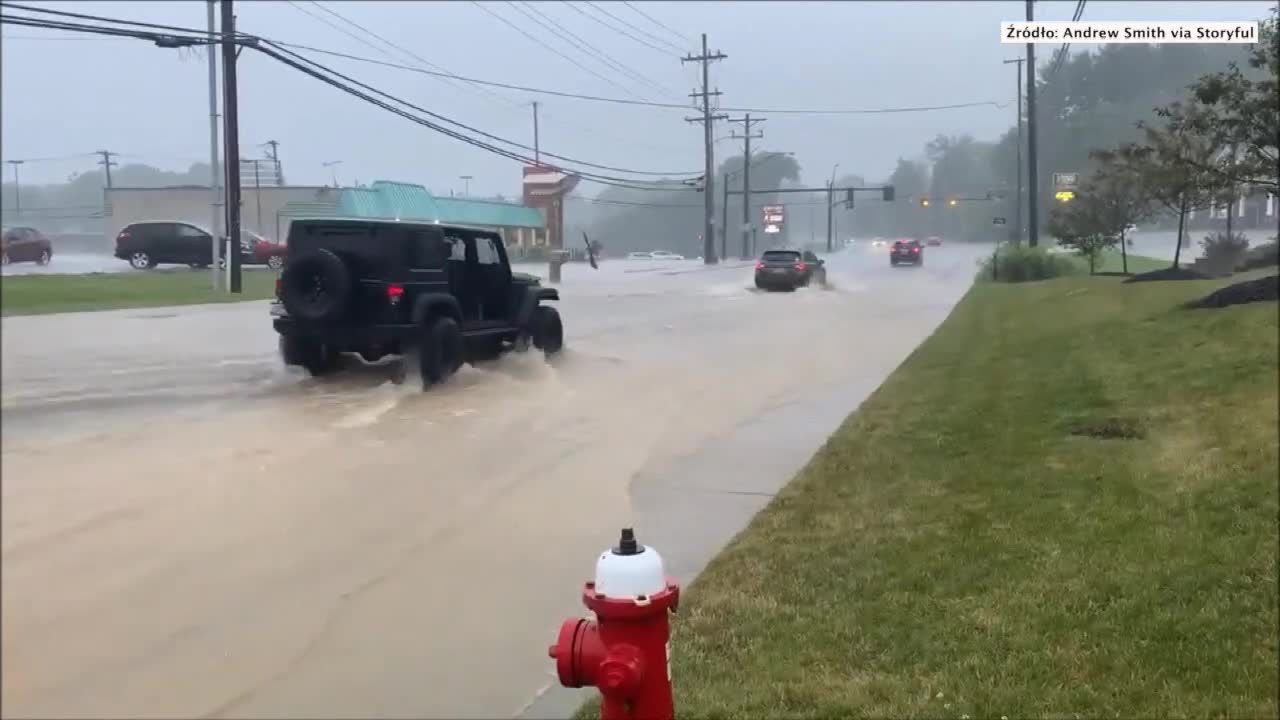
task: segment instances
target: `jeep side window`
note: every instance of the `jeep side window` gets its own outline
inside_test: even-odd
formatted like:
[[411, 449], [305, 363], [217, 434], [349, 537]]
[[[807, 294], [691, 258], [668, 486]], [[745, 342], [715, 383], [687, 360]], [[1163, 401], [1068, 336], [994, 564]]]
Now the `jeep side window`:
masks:
[[466, 246], [465, 242], [462, 238], [455, 236], [445, 236], [445, 241], [449, 246], [449, 250], [448, 261], [466, 262]]
[[476, 242], [478, 261], [479, 265], [501, 265], [501, 258], [496, 248], [494, 247], [492, 238], [486, 237], [478, 237]]
[[426, 231], [417, 231], [410, 233], [410, 261], [413, 268], [441, 269], [451, 253], [451, 248], [448, 241]]

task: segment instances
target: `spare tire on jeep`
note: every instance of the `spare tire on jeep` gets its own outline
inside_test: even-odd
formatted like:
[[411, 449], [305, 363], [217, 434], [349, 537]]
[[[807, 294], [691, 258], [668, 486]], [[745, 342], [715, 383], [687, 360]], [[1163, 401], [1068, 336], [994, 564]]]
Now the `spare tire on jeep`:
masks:
[[289, 257], [282, 273], [280, 290], [282, 303], [292, 317], [313, 322], [331, 321], [340, 317], [347, 307], [353, 291], [352, 274], [342, 258], [327, 249], [315, 249]]

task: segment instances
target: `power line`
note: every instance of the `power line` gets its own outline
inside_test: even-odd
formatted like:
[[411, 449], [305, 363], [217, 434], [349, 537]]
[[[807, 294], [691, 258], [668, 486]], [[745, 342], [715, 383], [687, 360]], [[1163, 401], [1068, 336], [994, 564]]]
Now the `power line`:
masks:
[[[357, 86], [429, 116], [498, 142], [527, 151], [535, 151], [535, 148], [489, 133], [418, 106], [402, 99], [384, 92], [295, 53], [283, 51], [311, 65]], [[668, 177], [683, 175], [694, 175], [697, 171], [639, 171], [588, 162], [544, 151], [540, 154], [570, 163], [600, 169], [637, 175], [644, 175]]]
[[556, 27], [552, 21], [541, 11], [535, 6], [525, 2], [514, 2], [508, 0], [508, 4], [544, 28], [560, 37], [583, 53], [592, 55], [606, 64], [631, 78], [645, 83], [668, 95], [674, 94], [670, 90], [623, 64], [566, 28]]
[[84, 153], [78, 153], [60, 156], [55, 156], [31, 158], [18, 158], [24, 163], [51, 162], [56, 162], [91, 157], [99, 154], [95, 152], [88, 152]]
[[571, 63], [580, 69], [622, 90], [633, 97], [640, 98], [629, 89], [622, 85], [582, 64], [551, 46], [541, 40], [475, 0], [471, 0], [471, 4], [500, 21], [535, 43]]
[[[416, 72], [438, 78], [455, 79], [471, 85], [473, 89], [498, 100], [509, 106], [523, 107], [523, 104], [515, 101], [502, 94], [494, 92], [486, 88], [490, 83], [460, 76], [437, 64], [431, 62], [402, 46], [391, 41], [367, 27], [314, 0], [309, 1], [317, 8], [363, 32], [423, 65], [436, 71], [425, 70], [420, 67], [411, 67], [394, 63], [384, 63], [375, 60], [347, 55], [343, 53], [328, 53], [324, 50], [275, 41], [277, 45], [292, 47], [301, 47], [315, 52], [319, 52]], [[559, 122], [579, 129], [590, 134], [597, 134], [594, 130], [581, 124], [561, 120]], [[399, 59], [382, 48], [375, 48], [381, 54], [394, 60]], [[323, 21], [323, 19], [307, 13], [312, 18]], [[295, 5], [296, 9], [305, 12], [303, 8]], [[459, 87], [453, 83], [448, 83], [452, 86]], [[366, 44], [361, 38], [355, 38]]]
[[[282, 41], [263, 36], [245, 33], [236, 33], [241, 37], [266, 41], [281, 47], [293, 48], [335, 57], [439, 77], [450, 78], [468, 83], [524, 92], [588, 101], [637, 106], [644, 106], [685, 111], [689, 109], [689, 104], [629, 99], [570, 92], [481, 79], [443, 71], [433, 71], [418, 67], [380, 60], [299, 43]], [[1007, 108], [1009, 103], [989, 100], [940, 105], [853, 109], [823, 108], [785, 108], [729, 107], [719, 109], [726, 112], [807, 115], [843, 115], [888, 114], [927, 112], [984, 107]], [[208, 43], [206, 30], [154, 24], [29, 7], [1, 1], [0, 6], [8, 6], [37, 12], [99, 20], [107, 22], [175, 30], [195, 34], [190, 40], [199, 44]], [[121, 32], [125, 36], [151, 40], [154, 35], [143, 35]], [[5, 16], [5, 23], [13, 16]]]
[[[462, 79], [443, 67], [430, 62], [362, 25], [331, 9], [315, 1], [311, 0], [311, 4], [320, 10], [352, 26], [422, 64], [437, 71], [436, 77], [445, 79], [448, 84], [454, 87], [461, 87], [456, 84], [448, 81], [448, 79]], [[393, 59], [396, 58], [383, 49], [369, 44], [369, 42], [311, 13], [293, 1], [289, 0], [289, 4], [301, 12], [339, 31]], [[476, 83], [470, 83], [475, 89], [501, 101], [509, 105], [517, 105], [513, 101], [497, 93], [491, 91]]]
[[[302, 72], [374, 105], [443, 134], [482, 149], [527, 164], [536, 164], [534, 159], [484, 142], [464, 134], [436, 124], [387, 103], [308, 67], [282, 53], [292, 54], [268, 43], [253, 46], [258, 51]], [[645, 181], [598, 174], [574, 169], [556, 168], [579, 176], [590, 181], [634, 189], [653, 190], [678, 190], [682, 181], [675, 179], [666, 182], [658, 181]], [[417, 107], [412, 104], [348, 78], [317, 63], [303, 59], [303, 61], [320, 68], [329, 73], [348, 80], [354, 84], [406, 106], [463, 127], [461, 124]]]
[[[652, 43], [610, 23], [593, 14], [588, 13], [576, 3], [562, 0], [563, 3], [585, 17], [604, 27], [665, 55], [669, 55], [673, 52], [681, 52], [678, 47], [668, 43], [669, 47], [661, 47]], [[590, 3], [585, 3], [591, 8], [600, 10]]]
[[[430, 123], [354, 90], [297, 63], [276, 52], [267, 50], [255, 43], [255, 49], [334, 86], [438, 131], [495, 153], [529, 164], [537, 164], [534, 160], [482, 142], [458, 132]], [[521, 149], [531, 149], [526, 146], [485, 132], [438, 114], [431, 112], [344, 75], [295, 53], [277, 47], [277, 49], [324, 71], [400, 104], [440, 120]], [[146, 39], [153, 39], [154, 34], [140, 31], [121, 31], [117, 29], [80, 25], [69, 28], [70, 23], [3, 16], [0, 20], [5, 23], [16, 22], [38, 27], [55, 27], [93, 33], [110, 34], [124, 32]], [[609, 183], [621, 183], [629, 187], [635, 187], [635, 183], [654, 183], [648, 181], [604, 175], [571, 168], [565, 170], [593, 181]], [[549, 153], [544, 154], [575, 164], [633, 174], [650, 174], [668, 177], [685, 173], [636, 171], [591, 163]], [[681, 182], [678, 178], [670, 181], [677, 184]], [[646, 187], [642, 189], [665, 189]]]
[[586, 0], [585, 4], [592, 8], [592, 9], [609, 17], [617, 22], [647, 38], [651, 39], [666, 46], [676, 52], [680, 52], [684, 49], [677, 44], [655, 35], [619, 17], [591, 0]]
[[638, 7], [626, 0], [621, 3], [659, 27], [682, 39], [686, 42], [693, 43], [692, 39], [682, 33], [671, 28], [662, 23], [655, 18], [647, 14]]
[[[1058, 51], [1048, 74], [1050, 76], [1054, 75], [1065, 62], [1068, 52], [1070, 46], [1070, 42], [1064, 42]], [[1073, 14], [1072, 21], [1074, 22], [1079, 21], [1082, 16], [1086, 2], [1086, 0], [1077, 0], [1077, 5]]]

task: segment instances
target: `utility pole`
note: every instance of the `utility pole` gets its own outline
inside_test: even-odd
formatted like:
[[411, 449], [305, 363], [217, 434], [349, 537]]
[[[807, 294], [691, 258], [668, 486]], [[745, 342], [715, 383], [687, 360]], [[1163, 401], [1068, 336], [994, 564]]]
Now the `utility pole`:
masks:
[[533, 116], [533, 132], [535, 159], [535, 165], [540, 165], [539, 125], [538, 116], [538, 101], [532, 102]]
[[226, 225], [228, 241], [228, 269], [230, 274], [229, 291], [238, 295], [242, 291], [240, 240], [241, 234], [241, 188], [238, 134], [238, 99], [236, 63], [235, 22], [233, 11], [233, 0], [222, 0], [221, 9], [222, 53], [224, 72], [224, 153], [226, 172]]
[[276, 177], [276, 186], [283, 186], [282, 170], [278, 156], [278, 148], [279, 142], [274, 140], [269, 140], [262, 144], [267, 146], [269, 156], [273, 163]]
[[253, 158], [252, 162], [254, 170], [255, 192], [257, 213], [256, 211], [256, 231], [261, 235], [262, 229], [262, 217], [261, 194], [260, 171], [260, 160]]
[[210, 182], [211, 198], [211, 285], [214, 292], [220, 289], [218, 261], [222, 225], [221, 176], [219, 157], [218, 130], [219, 119], [217, 93], [217, 31], [215, 17], [215, 0], [207, 0], [207, 27], [209, 43], [207, 47], [209, 107], [210, 159], [211, 177]]
[[684, 62], [700, 62], [702, 67], [702, 91], [690, 93], [691, 97], [700, 98], [702, 102], [702, 118], [685, 118], [690, 122], [702, 122], [704, 126], [704, 145], [705, 163], [703, 187], [705, 210], [704, 218], [703, 251], [704, 263], [709, 265], [717, 262], [714, 239], [714, 154], [713, 121], [718, 120], [727, 120], [729, 116], [722, 114], [713, 115], [711, 109], [711, 97], [721, 95], [718, 90], [713, 92], [709, 88], [709, 62], [728, 58], [718, 51], [713, 55], [708, 51], [707, 37], [704, 32], [701, 37], [702, 43], [702, 54], [697, 56], [688, 55], [680, 60]]
[[[749, 228], [751, 224], [751, 218], [750, 214], [751, 200], [750, 170], [751, 166], [751, 139], [756, 138], [763, 138], [763, 132], [753, 135], [751, 129], [753, 124], [764, 122], [765, 118], [752, 119], [749, 113], [742, 118], [727, 120], [730, 122], [743, 124], [744, 132], [741, 136], [734, 134], [730, 136], [736, 139], [740, 138], [744, 140], [743, 165], [743, 219], [742, 242], [742, 259], [746, 261], [749, 257]], [[728, 183], [726, 177], [726, 189]]]
[[8, 160], [7, 162], [13, 167], [15, 200], [14, 207], [14, 212], [16, 216], [20, 216], [21, 211], [20, 200], [20, 190], [19, 167], [26, 161], [22, 160]]
[[335, 161], [321, 162], [322, 166], [331, 170], [332, 174], [333, 185], [335, 189], [339, 189], [338, 181], [336, 175], [336, 166], [342, 164], [343, 160], [333, 160]]
[[111, 167], [119, 164], [111, 160], [111, 157], [117, 154], [106, 150], [100, 150], [96, 153], [101, 155], [103, 159], [96, 163], [104, 167], [105, 175], [105, 187], [110, 190], [112, 186]]
[[[1038, 244], [1038, 191], [1036, 125], [1036, 70], [1034, 44], [1026, 43], [1027, 103], [1028, 182], [1028, 204], [1029, 236], [1028, 245], [1035, 248]], [[1033, 21], [1033, 0], [1026, 0], [1026, 19], [1028, 23]]]
[[475, 176], [467, 175], [462, 175], [458, 177], [464, 181], [464, 197], [470, 197], [469, 189], [469, 185], [470, 181]]
[[721, 231], [720, 235], [721, 239], [721, 252], [720, 254], [722, 258], [727, 258], [727, 234], [728, 196], [729, 184], [726, 176], [722, 191], [723, 195], [722, 200], [722, 216]]
[[1017, 158], [1017, 172], [1015, 206], [1015, 224], [1011, 234], [1015, 243], [1020, 243], [1022, 238], [1023, 220], [1022, 216], [1023, 198], [1023, 160], [1022, 156], [1023, 142], [1022, 83], [1022, 71], [1025, 58], [1018, 58], [1003, 61], [1003, 64], [1017, 64], [1017, 78], [1015, 86], [1017, 98], [1017, 121], [1018, 125], [1016, 154]]
[[827, 187], [827, 227], [826, 250], [829, 254], [833, 249], [833, 228], [834, 218], [833, 214], [834, 200], [834, 184], [839, 164], [837, 162], [833, 167], [830, 180]]

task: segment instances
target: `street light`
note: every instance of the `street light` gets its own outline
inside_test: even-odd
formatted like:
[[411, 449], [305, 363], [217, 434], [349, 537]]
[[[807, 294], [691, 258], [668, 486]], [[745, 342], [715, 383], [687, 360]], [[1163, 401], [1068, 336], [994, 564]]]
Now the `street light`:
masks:
[[930, 203], [930, 202], [929, 198], [922, 198], [920, 201], [920, 205], [923, 207], [929, 207]]
[[322, 162], [322, 166], [331, 170], [332, 174], [333, 185], [336, 189], [339, 187], [336, 175], [336, 166], [342, 164], [343, 160], [333, 160], [335, 161]]
[[20, 193], [19, 166], [24, 164], [25, 160], [8, 160], [7, 162], [12, 165], [14, 177], [14, 186], [15, 196], [14, 211], [15, 215], [20, 215], [21, 210], [20, 203]]
[[464, 197], [469, 197], [469, 182], [475, 176], [467, 175], [460, 175], [458, 178], [463, 180], [465, 184]]
[[958, 202], [956, 199], [953, 198], [949, 200], [948, 204], [952, 207], [953, 207], [957, 206]]

